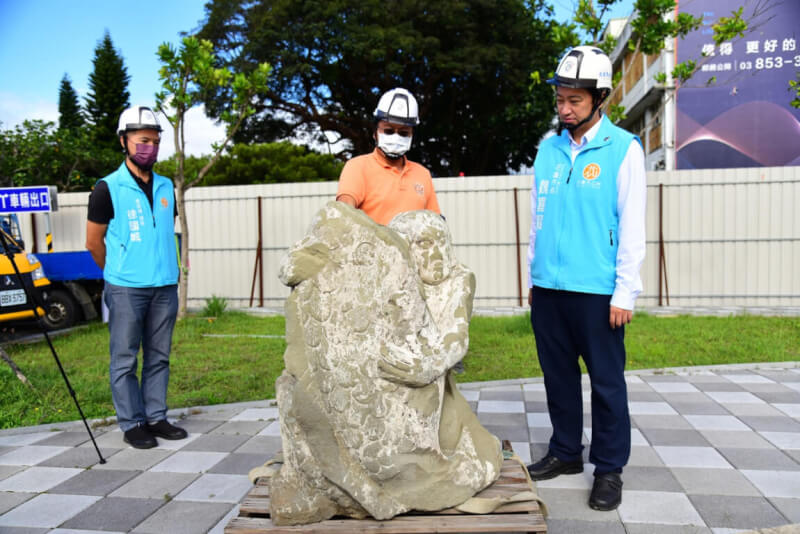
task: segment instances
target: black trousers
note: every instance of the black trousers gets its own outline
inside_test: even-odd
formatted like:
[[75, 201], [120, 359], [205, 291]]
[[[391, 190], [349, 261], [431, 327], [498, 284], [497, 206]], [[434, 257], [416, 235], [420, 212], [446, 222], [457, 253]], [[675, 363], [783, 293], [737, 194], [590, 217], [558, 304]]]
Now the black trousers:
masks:
[[610, 296], [562, 291], [534, 287], [531, 321], [535, 337], [539, 361], [543, 372], [549, 412], [553, 430], [549, 445], [550, 453], [563, 461], [576, 461], [582, 458], [583, 407], [581, 392], [581, 375], [578, 358], [583, 357], [591, 382], [591, 400], [592, 434], [589, 461], [595, 465], [595, 475], [611, 472], [621, 472], [630, 455], [631, 430], [624, 373], [625, 362], [624, 327], [612, 329], [609, 324]]

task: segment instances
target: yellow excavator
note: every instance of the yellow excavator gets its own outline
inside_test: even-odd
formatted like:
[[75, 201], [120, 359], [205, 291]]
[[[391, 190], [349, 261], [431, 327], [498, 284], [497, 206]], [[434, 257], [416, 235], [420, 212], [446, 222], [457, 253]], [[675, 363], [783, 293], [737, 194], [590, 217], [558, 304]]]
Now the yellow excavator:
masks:
[[[44, 317], [46, 304], [51, 283], [46, 276], [39, 260], [34, 254], [26, 253], [17, 222], [16, 217], [4, 216], [0, 221], [0, 230], [4, 235], [4, 239], [0, 239], [0, 322], [15, 321], [35, 318], [32, 305], [28, 300], [30, 294], [36, 305], [36, 310], [40, 317]], [[23, 288], [8, 255], [12, 256], [22, 278]]]
[[[15, 261], [26, 284], [37, 303], [37, 309], [48, 329], [57, 330], [67, 328], [82, 320], [92, 320], [100, 316], [103, 282], [103, 274], [87, 250], [79, 251], [51, 252], [33, 254], [25, 252], [18, 216], [14, 213], [0, 214], [0, 229], [10, 240], [12, 252], [15, 256]], [[31, 319], [35, 317], [24, 292], [18, 282], [11, 263], [0, 246], [0, 322]]]

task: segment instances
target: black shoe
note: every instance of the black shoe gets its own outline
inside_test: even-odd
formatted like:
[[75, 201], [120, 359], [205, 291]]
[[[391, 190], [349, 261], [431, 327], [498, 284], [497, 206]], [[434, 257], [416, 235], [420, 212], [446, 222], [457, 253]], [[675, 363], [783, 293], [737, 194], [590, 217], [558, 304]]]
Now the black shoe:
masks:
[[185, 439], [188, 435], [185, 430], [171, 424], [165, 419], [153, 424], [148, 424], [147, 427], [148, 431], [153, 435], [159, 437], [169, 440], [178, 440]]
[[595, 476], [594, 482], [589, 501], [589, 506], [593, 509], [601, 511], [608, 511], [616, 509], [621, 503], [622, 497], [622, 487], [623, 483], [619, 474], [612, 472]]
[[577, 474], [583, 472], [583, 464], [581, 460], [570, 462], [565, 462], [549, 454], [539, 461], [526, 467], [527, 468], [532, 480], [545, 480], [554, 478], [562, 474]]
[[137, 426], [124, 432], [123, 440], [134, 448], [143, 449], [148, 449], [157, 446], [157, 442], [150, 432], [142, 426]]

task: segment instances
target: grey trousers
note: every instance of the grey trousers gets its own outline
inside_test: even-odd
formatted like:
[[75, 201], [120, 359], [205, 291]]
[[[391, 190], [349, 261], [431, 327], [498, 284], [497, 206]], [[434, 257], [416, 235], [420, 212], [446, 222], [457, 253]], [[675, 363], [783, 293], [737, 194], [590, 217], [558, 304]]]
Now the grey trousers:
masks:
[[[178, 309], [177, 285], [148, 288], [134, 288], [115, 285], [105, 282], [104, 300], [109, 312], [110, 354], [110, 380], [112, 397], [121, 431], [126, 431], [146, 422], [155, 422], [166, 418], [166, 397], [169, 378], [169, 358], [173, 331]], [[137, 376], [137, 355], [141, 346], [142, 352], [141, 384]]]

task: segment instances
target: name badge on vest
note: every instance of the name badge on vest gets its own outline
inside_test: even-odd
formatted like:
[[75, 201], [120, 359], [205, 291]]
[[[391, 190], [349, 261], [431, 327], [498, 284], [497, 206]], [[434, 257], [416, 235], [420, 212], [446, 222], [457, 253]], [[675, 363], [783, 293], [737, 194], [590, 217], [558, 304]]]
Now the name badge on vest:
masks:
[[549, 191], [544, 191], [544, 194], [549, 194], [553, 195], [558, 194], [560, 186], [565, 177], [569, 173], [569, 169], [567, 165], [563, 163], [559, 163], [555, 165], [555, 169], [551, 177], [549, 185]]

